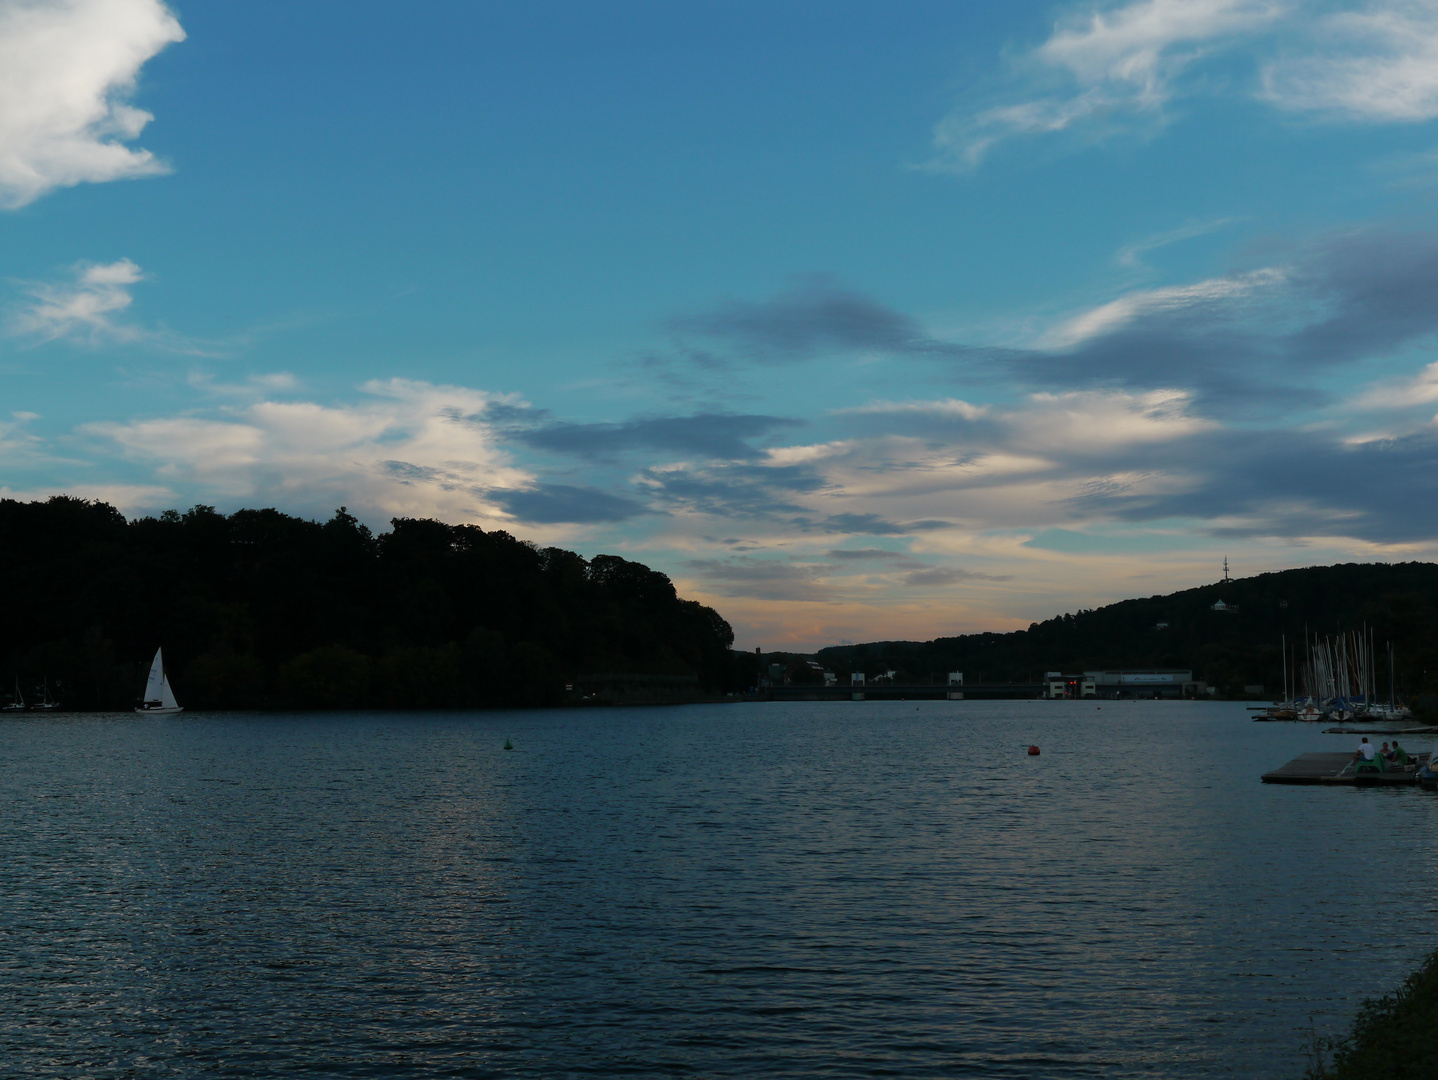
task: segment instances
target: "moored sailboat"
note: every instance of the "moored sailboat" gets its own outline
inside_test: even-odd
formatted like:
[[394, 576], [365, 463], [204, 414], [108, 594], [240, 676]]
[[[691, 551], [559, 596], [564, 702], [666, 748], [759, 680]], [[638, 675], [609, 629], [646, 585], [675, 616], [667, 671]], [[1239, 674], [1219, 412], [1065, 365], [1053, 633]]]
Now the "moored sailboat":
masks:
[[18, 676], [16, 677], [14, 696], [11, 703], [0, 707], [0, 711], [9, 712], [27, 711], [27, 705], [21, 692]]
[[30, 705], [30, 711], [58, 711], [61, 704], [51, 696], [47, 677], [44, 677], [40, 699]]
[[161, 649], [157, 648], [147, 682], [144, 698], [134, 711], [141, 713], [157, 713], [164, 714], [179, 713], [182, 709], [175, 697], [164, 669]]

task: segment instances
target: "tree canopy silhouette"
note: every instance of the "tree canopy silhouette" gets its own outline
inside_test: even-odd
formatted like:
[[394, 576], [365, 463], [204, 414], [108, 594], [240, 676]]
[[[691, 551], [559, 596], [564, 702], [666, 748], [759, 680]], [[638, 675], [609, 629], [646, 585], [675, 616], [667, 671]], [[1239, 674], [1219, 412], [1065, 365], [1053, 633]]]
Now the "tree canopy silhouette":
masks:
[[343, 507], [323, 524], [264, 508], [223, 514], [206, 505], [130, 521], [104, 502], [57, 496], [42, 502], [0, 501], [0, 594], [13, 614], [0, 628], [0, 674], [15, 673], [25, 691], [46, 678], [68, 708], [125, 708], [134, 703], [141, 672], [162, 645], [173, 684], [186, 706], [222, 708], [307, 707], [458, 707], [536, 705], [561, 702], [566, 683], [626, 679], [721, 693], [737, 683], [732, 629], [716, 611], [678, 596], [667, 575], [614, 555], [585, 559], [573, 552], [522, 541], [505, 532], [422, 519], [395, 518], [390, 532], [374, 535]]

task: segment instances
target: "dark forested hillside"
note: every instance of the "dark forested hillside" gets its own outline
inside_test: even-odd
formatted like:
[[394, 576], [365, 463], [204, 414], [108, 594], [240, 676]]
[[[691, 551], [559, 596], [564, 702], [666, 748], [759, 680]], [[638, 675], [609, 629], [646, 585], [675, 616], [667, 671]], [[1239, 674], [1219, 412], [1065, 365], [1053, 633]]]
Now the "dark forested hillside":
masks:
[[1048, 669], [1069, 672], [1120, 667], [1190, 667], [1197, 677], [1235, 696], [1244, 685], [1261, 683], [1274, 692], [1281, 686], [1280, 637], [1301, 642], [1305, 632], [1326, 635], [1370, 625], [1380, 650], [1391, 640], [1396, 650], [1399, 690], [1411, 694], [1438, 691], [1438, 565], [1427, 563], [1398, 564], [1348, 564], [1283, 571], [1062, 615], [1012, 633], [982, 633], [924, 642], [888, 642], [827, 648], [817, 655], [831, 670], [876, 672], [890, 667], [910, 678], [925, 678], [932, 673], [961, 670], [969, 681], [1031, 681]]
[[0, 698], [18, 677], [23, 693], [47, 678], [67, 708], [117, 708], [133, 704], [156, 646], [163, 646], [172, 682], [184, 705], [199, 707], [434, 707], [541, 704], [562, 701], [565, 682], [625, 680], [713, 692], [730, 689], [742, 678], [735, 669], [731, 628], [713, 609], [679, 598], [666, 575], [612, 555], [587, 559], [558, 548], [539, 548], [501, 532], [428, 520], [396, 519], [390, 532], [376, 536], [342, 509], [322, 525], [271, 510], [243, 510], [227, 516], [203, 506], [130, 522], [109, 505], [61, 496], [33, 504], [0, 499], [0, 591], [8, 616], [0, 626]]

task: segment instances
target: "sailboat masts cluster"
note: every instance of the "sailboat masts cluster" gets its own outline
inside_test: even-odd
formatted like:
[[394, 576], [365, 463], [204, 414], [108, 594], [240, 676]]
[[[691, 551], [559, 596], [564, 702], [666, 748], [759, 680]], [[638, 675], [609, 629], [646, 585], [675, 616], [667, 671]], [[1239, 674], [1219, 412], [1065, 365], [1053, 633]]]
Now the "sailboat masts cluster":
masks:
[[1299, 664], [1299, 649], [1293, 651], [1294, 668], [1291, 683], [1288, 677], [1286, 636], [1280, 640], [1284, 654], [1285, 709], [1302, 710], [1304, 716], [1349, 719], [1361, 716], [1395, 718], [1406, 713], [1397, 700], [1393, 643], [1387, 643], [1388, 661], [1388, 702], [1378, 701], [1380, 673], [1374, 628], [1366, 626], [1326, 637], [1304, 633], [1303, 663]]

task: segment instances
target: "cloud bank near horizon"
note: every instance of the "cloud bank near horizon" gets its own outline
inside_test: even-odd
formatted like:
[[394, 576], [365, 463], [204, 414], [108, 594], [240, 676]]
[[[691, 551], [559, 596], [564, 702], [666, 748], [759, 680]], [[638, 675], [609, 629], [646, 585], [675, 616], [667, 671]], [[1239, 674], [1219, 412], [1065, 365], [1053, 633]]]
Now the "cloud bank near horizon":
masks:
[[[664, 566], [694, 592], [738, 607], [740, 623], [776, 635], [778, 609], [866, 610], [869, 622], [916, 618], [938, 633], [944, 605], [985, 596], [990, 623], [1008, 595], [1054, 586], [1060, 566], [1120, 578], [1133, 558], [1190, 560], [1234, 541], [1269, 552], [1274, 565], [1324, 556], [1411, 557], [1438, 553], [1438, 364], [1425, 360], [1438, 320], [1427, 301], [1438, 284], [1438, 236], [1349, 231], [1290, 250], [1282, 261], [1191, 284], [1133, 291], [1057, 320], [1028, 343], [992, 348], [939, 341], [915, 319], [837, 284], [812, 282], [762, 301], [726, 304], [684, 322], [729, 371], [785, 365], [818, 368], [857, 350], [981, 392], [893, 399], [800, 415], [706, 411], [583, 422], [565, 419], [510, 392], [405, 379], [370, 380], [353, 395], [318, 402], [292, 376], [271, 373], [233, 384], [191, 373], [192, 405], [179, 413], [88, 424], [58, 439], [36, 436], [29, 416], [0, 431], [0, 456], [77, 478], [52, 489], [113, 491], [132, 514], [176, 504], [271, 505], [314, 516], [343, 503], [378, 528], [394, 516], [433, 516], [505, 529], [540, 542], [621, 550]], [[1262, 407], [1235, 408], [1232, 394], [1253, 396]], [[812, 624], [842, 634], [846, 624], [820, 618]], [[695, 363], [682, 347], [669, 362]]]

